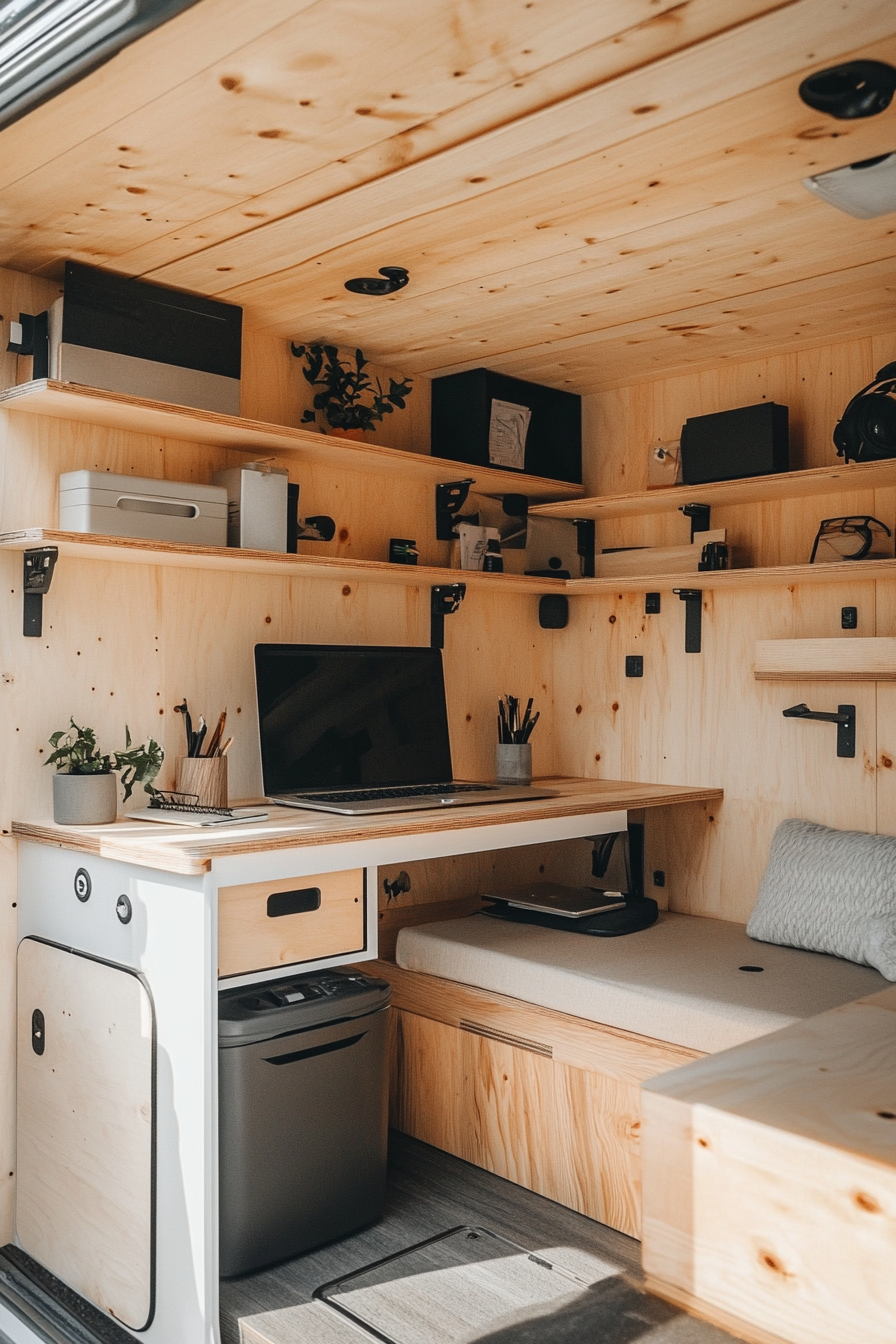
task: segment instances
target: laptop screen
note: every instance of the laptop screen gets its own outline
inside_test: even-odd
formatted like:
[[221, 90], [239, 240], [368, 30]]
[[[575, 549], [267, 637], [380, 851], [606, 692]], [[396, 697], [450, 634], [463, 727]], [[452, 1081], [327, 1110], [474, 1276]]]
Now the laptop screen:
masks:
[[449, 782], [452, 776], [441, 650], [425, 647], [400, 647], [260, 644], [255, 646], [256, 680], [264, 790], [266, 795], [339, 788], [376, 787]]

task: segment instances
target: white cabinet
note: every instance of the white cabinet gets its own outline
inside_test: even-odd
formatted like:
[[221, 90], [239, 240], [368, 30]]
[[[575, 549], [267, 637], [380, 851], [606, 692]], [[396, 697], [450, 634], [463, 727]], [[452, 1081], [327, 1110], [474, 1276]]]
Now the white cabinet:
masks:
[[18, 948], [18, 1047], [17, 1056], [18, 1162], [15, 1233], [20, 1247], [78, 1292], [128, 1327], [144, 1329], [152, 1319], [154, 1290], [154, 1148], [155, 1040], [153, 1004], [141, 977], [134, 971], [28, 936]]

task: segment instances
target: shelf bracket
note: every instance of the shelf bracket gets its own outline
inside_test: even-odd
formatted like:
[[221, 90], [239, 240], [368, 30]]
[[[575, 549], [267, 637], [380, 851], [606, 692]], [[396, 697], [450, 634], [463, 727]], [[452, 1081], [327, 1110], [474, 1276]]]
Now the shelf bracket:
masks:
[[444, 619], [446, 615], [454, 614], [458, 609], [466, 594], [466, 583], [455, 583], [448, 585], [432, 586], [431, 591], [431, 647], [440, 649], [444, 648]]
[[690, 503], [680, 507], [679, 511], [689, 519], [691, 526], [690, 540], [693, 545], [696, 533], [709, 531], [711, 526], [711, 506], [698, 503]]
[[459, 520], [460, 511], [466, 501], [474, 478], [466, 478], [453, 482], [436, 484], [435, 491], [436, 539], [442, 541], [457, 540], [456, 526]]
[[804, 702], [781, 711], [784, 717], [806, 719], [817, 721], [835, 723], [837, 727], [837, 756], [841, 758], [854, 758], [856, 754], [856, 706], [852, 704], [839, 704], [837, 713], [811, 711]]
[[40, 637], [42, 633], [42, 609], [43, 595], [49, 591], [56, 562], [58, 558], [58, 548], [53, 545], [24, 551], [23, 559], [23, 637]]
[[700, 653], [702, 642], [702, 590], [694, 589], [674, 588], [673, 592], [686, 604], [685, 631], [685, 653]]

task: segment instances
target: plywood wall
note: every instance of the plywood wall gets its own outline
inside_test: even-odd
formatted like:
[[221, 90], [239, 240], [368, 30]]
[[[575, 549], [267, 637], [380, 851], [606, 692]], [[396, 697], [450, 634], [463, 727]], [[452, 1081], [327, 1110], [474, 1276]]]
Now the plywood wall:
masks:
[[[74, 717], [95, 727], [109, 750], [123, 744], [125, 724], [137, 740], [152, 733], [166, 749], [162, 783], [171, 786], [184, 728], [172, 708], [186, 694], [193, 709], [210, 717], [226, 706], [235, 740], [230, 756], [232, 798], [259, 796], [261, 779], [255, 724], [251, 650], [256, 641], [425, 644], [429, 643], [429, 588], [283, 579], [66, 559], [58, 565], [44, 608], [44, 638], [22, 638], [22, 555], [0, 552], [0, 1149], [0, 1240], [12, 1234], [14, 1055], [15, 846], [10, 834], [12, 819], [51, 815], [51, 771], [43, 769], [49, 734]], [[550, 774], [556, 766], [549, 726], [555, 633], [537, 628], [537, 596], [471, 592], [458, 614], [447, 621], [445, 656], [456, 772], [474, 779], [491, 775], [496, 698], [507, 690], [539, 696], [545, 716], [534, 741], [536, 770]], [[57, 479], [61, 472], [86, 468], [207, 483], [213, 470], [246, 458], [171, 440], [6, 412], [0, 415], [0, 530], [57, 523]], [[359, 477], [285, 456], [281, 461], [300, 484], [302, 513], [330, 513], [338, 523], [337, 538], [318, 553], [386, 559], [389, 536], [417, 536], [423, 561], [446, 563], [449, 547], [434, 540], [434, 494], [429, 486], [366, 474]], [[297, 424], [309, 394], [285, 342], [256, 341], [250, 333], [246, 342], [245, 413], [264, 419]], [[51, 303], [58, 285], [0, 270], [0, 310], [5, 348], [9, 319]], [[425, 379], [418, 394], [378, 437], [389, 445], [427, 451], [428, 403]], [[31, 361], [0, 353], [0, 379], [5, 386], [28, 379]], [[143, 805], [142, 792], [129, 806]]]
[[[744, 921], [750, 913], [774, 828], [783, 817], [796, 816], [843, 828], [896, 833], [896, 696], [884, 684], [756, 682], [751, 671], [756, 639], [849, 636], [840, 626], [842, 605], [858, 606], [858, 636], [896, 633], [893, 582], [863, 580], [857, 565], [855, 582], [705, 592], [702, 654], [684, 654], [684, 604], [665, 592], [660, 615], [644, 616], [643, 594], [610, 595], [573, 605], [574, 618], [558, 645], [554, 671], [556, 748], [563, 770], [587, 775], [724, 787], [726, 801], [716, 809], [673, 809], [648, 816], [648, 867], [665, 871], [666, 887], [653, 891], [681, 911]], [[588, 493], [607, 494], [646, 488], [647, 447], [653, 439], [677, 437], [684, 418], [771, 398], [790, 407], [793, 467], [816, 467], [836, 461], [830, 432], [851, 395], [896, 355], [896, 338], [869, 339], [725, 367], [717, 372], [639, 384], [586, 398]], [[893, 528], [896, 520], [894, 491], [868, 491], [712, 511], [713, 526], [727, 526], [744, 564], [805, 562], [821, 517], [870, 512]], [[598, 541], [605, 546], [687, 541], [687, 520], [673, 512], [599, 524]], [[856, 703], [858, 744], [855, 761], [836, 758], [834, 727], [783, 720], [781, 709], [803, 701], [820, 710]], [[625, 654], [644, 655], [644, 679], [624, 677]]]

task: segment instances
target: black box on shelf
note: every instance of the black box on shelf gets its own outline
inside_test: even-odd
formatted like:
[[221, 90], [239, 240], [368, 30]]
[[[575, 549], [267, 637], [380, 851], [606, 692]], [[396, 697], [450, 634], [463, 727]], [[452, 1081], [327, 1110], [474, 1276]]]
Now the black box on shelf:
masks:
[[478, 466], [490, 466], [577, 484], [582, 482], [581, 439], [581, 398], [575, 394], [535, 384], [481, 368], [432, 380], [432, 455]]
[[772, 402], [763, 403], [688, 419], [682, 429], [681, 440], [682, 479], [685, 484], [699, 484], [781, 473], [789, 470], [788, 407]]

